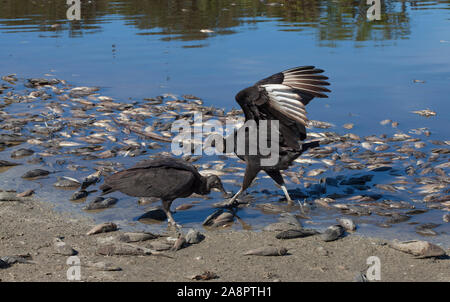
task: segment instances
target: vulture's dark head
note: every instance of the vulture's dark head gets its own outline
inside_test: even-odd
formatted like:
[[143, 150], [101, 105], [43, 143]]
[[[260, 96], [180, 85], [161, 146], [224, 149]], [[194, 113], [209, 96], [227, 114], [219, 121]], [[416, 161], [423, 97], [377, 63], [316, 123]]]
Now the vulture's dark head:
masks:
[[213, 189], [215, 189], [221, 192], [225, 195], [229, 195], [228, 194], [225, 190], [221, 181], [219, 177], [215, 175], [208, 175], [210, 176], [206, 176], [206, 182], [207, 190], [209, 191]]

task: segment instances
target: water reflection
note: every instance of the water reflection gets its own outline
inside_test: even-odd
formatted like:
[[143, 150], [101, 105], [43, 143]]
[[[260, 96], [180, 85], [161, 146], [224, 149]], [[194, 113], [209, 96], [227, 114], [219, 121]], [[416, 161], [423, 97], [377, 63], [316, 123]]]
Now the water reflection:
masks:
[[[154, 0], [150, 1], [134, 0], [108, 1], [110, 0], [82, 1], [81, 21], [67, 21], [66, 16], [67, 7], [64, 0], [31, 1], [27, 0], [3, 0], [1, 4], [0, 17], [0, 31], [10, 33], [29, 31], [52, 33], [42, 37], [60, 37], [67, 33], [71, 37], [80, 37], [87, 34], [94, 34], [102, 31], [103, 25], [117, 19], [123, 20], [125, 25], [137, 28], [137, 35], [159, 35], [163, 41], [179, 40], [188, 42], [206, 40], [215, 36], [233, 34], [242, 30], [242, 25], [247, 29], [258, 28], [262, 22], [277, 20], [279, 31], [289, 31], [306, 32], [315, 36], [321, 46], [336, 46], [335, 41], [343, 40], [364, 41], [385, 41], [408, 38], [411, 32], [411, 21], [410, 10], [435, 8], [448, 9], [450, 1], [382, 1], [382, 21], [369, 22], [365, 15], [368, 7], [364, 1], [335, 0], [272, 1], [250, 0]], [[186, 48], [203, 46], [207, 43], [190, 43]]]

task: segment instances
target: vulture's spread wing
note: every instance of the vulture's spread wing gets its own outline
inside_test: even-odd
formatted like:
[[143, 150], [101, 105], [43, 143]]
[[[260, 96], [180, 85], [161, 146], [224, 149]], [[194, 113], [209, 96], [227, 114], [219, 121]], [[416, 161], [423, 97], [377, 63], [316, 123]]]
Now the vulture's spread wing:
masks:
[[323, 98], [328, 96], [324, 93], [331, 91], [324, 87], [330, 84], [324, 80], [329, 79], [320, 73], [324, 71], [313, 66], [305, 66], [289, 69], [273, 75], [258, 82], [254, 85], [239, 92], [236, 96], [236, 100], [242, 108], [247, 121], [251, 119], [258, 121], [263, 120], [279, 120], [281, 139], [280, 143], [284, 143], [293, 148], [299, 148], [298, 141], [306, 138], [306, 127], [308, 120], [305, 106], [315, 97]]

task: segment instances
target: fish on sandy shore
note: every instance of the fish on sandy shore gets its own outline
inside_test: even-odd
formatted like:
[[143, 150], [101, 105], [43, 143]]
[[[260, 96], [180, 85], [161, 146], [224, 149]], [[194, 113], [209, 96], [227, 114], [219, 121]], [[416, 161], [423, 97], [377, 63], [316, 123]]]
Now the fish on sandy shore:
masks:
[[284, 247], [265, 246], [267, 247], [262, 247], [250, 250], [245, 252], [244, 255], [248, 255], [267, 256], [282, 256], [286, 255], [288, 250]]
[[100, 233], [116, 231], [118, 228], [116, 224], [111, 222], [107, 222], [95, 226], [89, 231], [85, 234], [87, 235], [91, 235]]

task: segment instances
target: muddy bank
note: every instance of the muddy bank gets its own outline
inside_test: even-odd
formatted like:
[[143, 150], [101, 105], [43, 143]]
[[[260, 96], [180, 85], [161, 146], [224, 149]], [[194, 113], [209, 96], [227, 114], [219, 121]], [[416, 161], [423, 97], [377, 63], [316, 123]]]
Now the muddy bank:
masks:
[[[383, 239], [366, 238], [351, 234], [332, 242], [324, 242], [320, 236], [282, 240], [274, 238], [277, 232], [261, 231], [199, 230], [204, 236], [202, 241], [176, 251], [160, 249], [160, 255], [131, 256], [123, 255], [102, 256], [100, 247], [112, 242], [110, 238], [119, 238], [122, 230], [89, 236], [85, 234], [95, 225], [93, 221], [83, 217], [70, 216], [53, 211], [47, 202], [31, 201], [18, 201], [0, 202], [0, 257], [9, 256], [18, 256], [26, 263], [15, 263], [7, 268], [0, 269], [0, 281], [67, 281], [66, 273], [70, 266], [65, 263], [69, 256], [56, 247], [55, 238], [58, 238], [72, 248], [81, 262], [81, 281], [194, 281], [193, 276], [202, 276], [207, 272], [212, 273], [215, 281], [353, 281], [358, 274], [367, 272], [366, 259], [371, 256], [377, 256], [381, 261], [381, 281], [450, 281], [450, 261], [448, 257], [418, 259], [406, 253], [392, 249]], [[266, 256], [242, 255], [247, 251], [265, 246], [282, 247], [287, 248], [287, 254], [283, 256]], [[171, 236], [175, 238], [176, 234], [169, 232], [162, 232], [160, 237], [130, 244], [155, 251], [156, 242], [173, 242], [166, 239]]]

